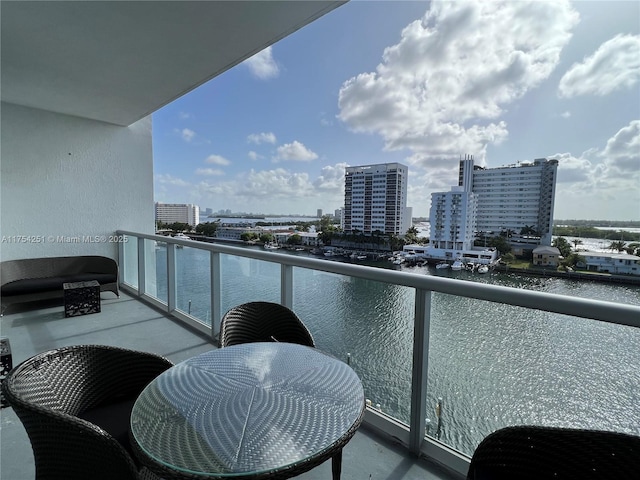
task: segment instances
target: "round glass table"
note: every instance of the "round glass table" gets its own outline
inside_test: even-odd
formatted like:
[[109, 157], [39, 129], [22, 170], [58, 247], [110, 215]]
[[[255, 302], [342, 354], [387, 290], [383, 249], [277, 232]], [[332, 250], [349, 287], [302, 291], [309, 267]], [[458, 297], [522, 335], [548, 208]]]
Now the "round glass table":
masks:
[[346, 364], [313, 348], [295, 344], [275, 343], [248, 343], [210, 351], [178, 364], [163, 373], [147, 386], [135, 402], [131, 417], [131, 442], [138, 457], [149, 469], [166, 479], [219, 478], [286, 478], [298, 475], [331, 458], [334, 480], [340, 477], [343, 446], [352, 438], [363, 419], [365, 402], [362, 384], [355, 372]]

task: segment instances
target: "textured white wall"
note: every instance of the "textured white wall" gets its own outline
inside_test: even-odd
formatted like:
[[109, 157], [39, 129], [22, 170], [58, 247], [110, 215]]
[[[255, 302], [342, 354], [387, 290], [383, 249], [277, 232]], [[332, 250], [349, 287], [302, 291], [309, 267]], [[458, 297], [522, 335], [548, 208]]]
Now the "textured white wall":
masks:
[[1, 108], [0, 219], [0, 259], [5, 260], [24, 258], [97, 254], [117, 259], [117, 243], [108, 241], [118, 228], [154, 234], [153, 171], [151, 117], [145, 118], [127, 128], [55, 113], [2, 103]]

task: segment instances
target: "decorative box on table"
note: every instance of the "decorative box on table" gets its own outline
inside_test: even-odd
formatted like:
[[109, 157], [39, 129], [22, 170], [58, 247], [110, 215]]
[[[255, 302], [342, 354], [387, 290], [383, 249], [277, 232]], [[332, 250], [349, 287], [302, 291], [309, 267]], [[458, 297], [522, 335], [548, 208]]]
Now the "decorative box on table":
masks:
[[97, 280], [83, 282], [63, 283], [64, 295], [64, 303], [65, 317], [77, 316], [94, 313], [98, 313], [101, 311], [100, 298], [100, 286]]

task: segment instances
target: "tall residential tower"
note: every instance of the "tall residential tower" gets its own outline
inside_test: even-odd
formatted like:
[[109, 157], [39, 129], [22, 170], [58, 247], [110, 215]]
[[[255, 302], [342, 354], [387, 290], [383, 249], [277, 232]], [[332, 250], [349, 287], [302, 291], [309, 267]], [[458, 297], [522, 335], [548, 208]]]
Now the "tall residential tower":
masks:
[[554, 203], [558, 161], [554, 159], [535, 159], [532, 163], [526, 162], [490, 169], [474, 165], [473, 157], [467, 157], [460, 161], [459, 178], [459, 185], [464, 191], [473, 192], [477, 200], [476, 232], [508, 232], [512, 245], [521, 244], [530, 244], [551, 245], [552, 235]]
[[365, 234], [369, 234], [378, 231], [387, 234], [404, 235], [411, 226], [411, 210], [407, 205], [408, 167], [398, 163], [347, 167], [345, 174], [345, 203], [342, 218], [342, 227], [345, 232], [358, 231]]

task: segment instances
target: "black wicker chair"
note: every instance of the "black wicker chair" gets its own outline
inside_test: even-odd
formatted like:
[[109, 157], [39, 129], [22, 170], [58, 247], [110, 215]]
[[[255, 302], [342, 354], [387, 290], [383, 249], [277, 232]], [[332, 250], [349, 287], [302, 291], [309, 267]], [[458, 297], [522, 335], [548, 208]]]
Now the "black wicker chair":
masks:
[[314, 341], [310, 332], [296, 314], [288, 308], [277, 303], [265, 302], [249, 302], [232, 308], [224, 315], [221, 321], [219, 344], [221, 348], [233, 345], [252, 342], [271, 342], [275, 341], [293, 343], [315, 347]]
[[640, 478], [640, 437], [620, 433], [590, 430], [534, 426], [514, 426], [501, 429], [487, 436], [477, 447], [472, 457], [467, 480], [547, 480], [635, 480]]
[[140, 469], [133, 458], [129, 444], [129, 425], [131, 408], [138, 395], [149, 382], [172, 365], [167, 359], [153, 354], [100, 345], [83, 345], [60, 348], [39, 354], [25, 361], [10, 371], [2, 384], [3, 393], [23, 424], [32, 444], [35, 462], [36, 479], [84, 480], [91, 479], [126, 480], [156, 478], [145, 468]]

